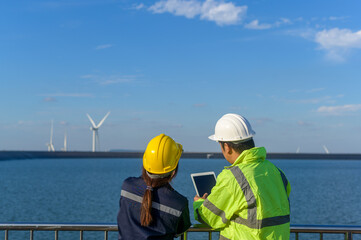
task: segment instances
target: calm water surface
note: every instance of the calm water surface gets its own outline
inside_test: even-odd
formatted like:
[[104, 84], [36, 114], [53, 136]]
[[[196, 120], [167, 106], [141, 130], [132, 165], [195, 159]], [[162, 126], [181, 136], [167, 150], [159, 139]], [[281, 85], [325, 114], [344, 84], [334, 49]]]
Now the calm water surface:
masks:
[[[115, 223], [118, 209], [118, 203], [122, 181], [129, 176], [140, 176], [142, 159], [36, 159], [30, 160], [0, 161], [0, 222], [66, 222], [89, 223]], [[291, 224], [322, 224], [361, 225], [361, 161], [317, 160], [273, 160], [271, 161], [284, 171], [291, 184]], [[189, 199], [191, 213], [193, 218], [192, 200], [195, 194], [190, 174], [194, 172], [215, 171], [218, 175], [228, 163], [221, 159], [181, 159], [178, 174], [173, 183], [174, 188]], [[101, 239], [103, 235], [99, 236], [93, 239]], [[115, 235], [110, 239], [116, 239]]]

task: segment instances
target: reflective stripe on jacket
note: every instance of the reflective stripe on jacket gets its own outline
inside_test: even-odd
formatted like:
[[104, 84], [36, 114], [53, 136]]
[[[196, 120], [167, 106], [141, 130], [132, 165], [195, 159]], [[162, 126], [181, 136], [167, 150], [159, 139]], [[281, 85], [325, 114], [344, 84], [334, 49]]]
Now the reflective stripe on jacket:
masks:
[[244, 151], [230, 167], [226, 167], [218, 176], [216, 185], [214, 186], [206, 200], [201, 199], [193, 203], [195, 219], [216, 229], [220, 229], [220, 239], [235, 239], [239, 240], [262, 239], [289, 239], [290, 233], [290, 210], [289, 203], [290, 185], [284, 173], [266, 159], [266, 149], [261, 147], [259, 148], [254, 148]]
[[141, 226], [140, 219], [141, 206], [146, 185], [142, 178], [131, 177], [125, 180], [122, 187], [119, 205], [120, 207], [117, 218], [119, 235], [119, 239], [126, 240], [131, 240], [135, 239], [144, 240], [156, 239], [167, 240], [174, 239], [175, 236], [184, 232], [191, 226], [188, 205], [188, 200], [176, 191], [172, 189], [169, 185], [157, 188], [154, 187], [152, 201], [152, 213], [153, 221], [149, 226], [145, 227]]

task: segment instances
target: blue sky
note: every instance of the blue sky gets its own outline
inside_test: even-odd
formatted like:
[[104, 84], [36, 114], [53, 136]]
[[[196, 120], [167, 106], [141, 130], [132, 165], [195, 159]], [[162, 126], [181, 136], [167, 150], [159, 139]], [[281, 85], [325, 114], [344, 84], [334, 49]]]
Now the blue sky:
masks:
[[58, 151], [62, 146], [66, 131], [69, 150], [91, 150], [91, 133], [87, 113], [98, 123], [109, 110], [109, 116], [99, 130], [101, 150], [118, 149], [144, 150], [148, 141], [160, 133], [168, 134], [184, 146], [185, 151], [219, 151], [218, 145], [206, 138], [214, 132], [215, 123], [225, 113], [239, 113], [250, 121], [256, 133], [256, 145], [265, 147], [272, 152], [324, 152], [323, 145], [332, 153], [360, 153], [361, 134], [361, 67], [361, 2], [357, 0], [343, 1], [266, 1], [170, 0], [152, 1], [96, 0], [20, 1], [0, 2], [0, 92], [2, 115], [0, 122], [0, 150], [46, 150], [49, 141], [51, 120], [54, 121], [54, 146]]

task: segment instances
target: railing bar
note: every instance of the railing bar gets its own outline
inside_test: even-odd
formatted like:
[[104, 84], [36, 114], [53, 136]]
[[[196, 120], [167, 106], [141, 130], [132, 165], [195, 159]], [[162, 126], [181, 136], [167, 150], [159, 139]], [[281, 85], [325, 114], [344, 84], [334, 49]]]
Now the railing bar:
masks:
[[212, 232], [210, 230], [208, 233], [209, 236], [209, 240], [212, 240]]
[[104, 240], [108, 240], [108, 231], [104, 231]]
[[323, 233], [320, 233], [320, 240], [323, 240]]
[[8, 230], [5, 230], [5, 240], [8, 240]]
[[32, 230], [30, 230], [30, 240], [33, 240], [33, 235], [34, 231]]
[[58, 240], [58, 231], [57, 230], [53, 231], [55, 232], [55, 240]]
[[353, 239], [352, 232], [347, 232], [347, 240], [352, 240]]
[[299, 235], [297, 231], [295, 234], [296, 240], [299, 240]]
[[83, 240], [83, 230], [80, 230], [80, 240]]

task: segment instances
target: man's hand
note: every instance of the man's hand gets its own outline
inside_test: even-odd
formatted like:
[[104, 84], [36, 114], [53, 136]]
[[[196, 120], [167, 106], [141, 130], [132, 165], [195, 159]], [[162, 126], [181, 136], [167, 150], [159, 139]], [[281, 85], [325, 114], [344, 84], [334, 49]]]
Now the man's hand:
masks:
[[200, 199], [206, 199], [208, 197], [208, 193], [206, 193], [201, 197], [197, 196], [197, 194], [194, 198], [194, 201], [196, 201]]

